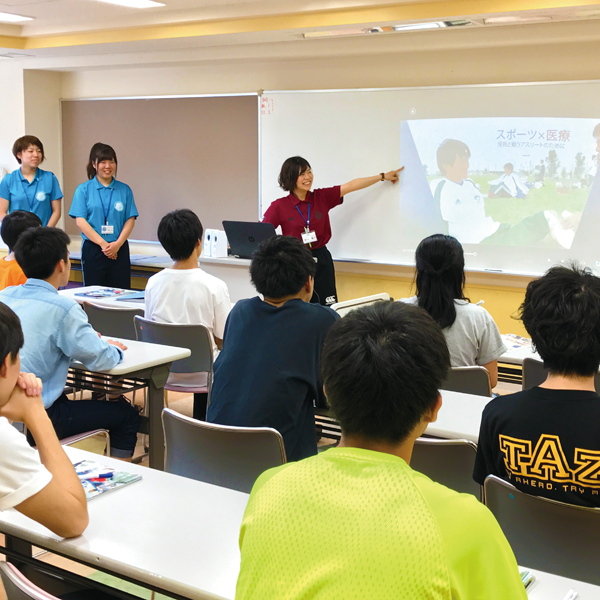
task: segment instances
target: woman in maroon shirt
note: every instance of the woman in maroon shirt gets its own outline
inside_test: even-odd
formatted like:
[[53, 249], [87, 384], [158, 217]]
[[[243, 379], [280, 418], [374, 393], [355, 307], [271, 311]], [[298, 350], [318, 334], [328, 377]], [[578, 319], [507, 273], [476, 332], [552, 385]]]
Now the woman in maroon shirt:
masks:
[[281, 226], [283, 235], [296, 237], [308, 245], [317, 262], [317, 270], [314, 283], [314, 292], [311, 302], [326, 305], [331, 305], [337, 302], [337, 296], [334, 267], [331, 255], [326, 246], [331, 237], [331, 229], [328, 211], [342, 203], [345, 195], [368, 187], [380, 181], [389, 181], [395, 184], [398, 180], [398, 174], [403, 168], [369, 177], [355, 179], [343, 185], [312, 190], [313, 176], [310, 164], [302, 157], [296, 156], [287, 159], [282, 166], [278, 181], [281, 188], [290, 194], [276, 200], [269, 206], [262, 221], [271, 223], [276, 227]]

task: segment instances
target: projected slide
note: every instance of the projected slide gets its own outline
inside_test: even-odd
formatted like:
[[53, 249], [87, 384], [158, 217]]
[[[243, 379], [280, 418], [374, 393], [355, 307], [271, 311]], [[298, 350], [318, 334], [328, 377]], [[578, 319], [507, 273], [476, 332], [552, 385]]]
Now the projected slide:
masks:
[[599, 144], [595, 138], [600, 136], [599, 119], [568, 118], [471, 118], [437, 119], [403, 121], [401, 125], [401, 160], [407, 167], [403, 175], [405, 187], [401, 202], [402, 213], [411, 219], [413, 234], [426, 235], [436, 232], [444, 232], [454, 236], [463, 244], [483, 244], [495, 246], [521, 246], [570, 249], [577, 241], [578, 234], [585, 235], [585, 215], [598, 213], [600, 205], [600, 185], [594, 185], [597, 173]]

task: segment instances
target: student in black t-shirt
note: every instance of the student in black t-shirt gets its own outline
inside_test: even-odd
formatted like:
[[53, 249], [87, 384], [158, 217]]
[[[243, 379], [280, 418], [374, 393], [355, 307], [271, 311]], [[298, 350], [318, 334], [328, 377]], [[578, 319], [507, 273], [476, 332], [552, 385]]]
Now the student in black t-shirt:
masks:
[[229, 314], [223, 335], [223, 348], [215, 363], [211, 399], [207, 414], [207, 421], [224, 425], [252, 427], [265, 426], [275, 428], [282, 434], [288, 461], [298, 460], [317, 453], [316, 436], [313, 407], [315, 402], [322, 406], [324, 397], [320, 376], [320, 357], [325, 334], [339, 316], [331, 309], [322, 305], [309, 303], [313, 293], [316, 264], [309, 249], [298, 239], [286, 236], [275, 236], [263, 242], [253, 257], [250, 269], [252, 283], [265, 300], [258, 297], [238, 301]]
[[504, 478], [524, 492], [578, 505], [600, 507], [600, 396], [595, 392], [594, 379], [600, 365], [600, 280], [587, 269], [552, 267], [544, 276], [528, 285], [521, 311], [521, 318], [534, 346], [550, 372], [545, 382], [538, 387], [492, 400], [486, 407], [483, 414], [473, 479], [482, 484], [489, 473]]

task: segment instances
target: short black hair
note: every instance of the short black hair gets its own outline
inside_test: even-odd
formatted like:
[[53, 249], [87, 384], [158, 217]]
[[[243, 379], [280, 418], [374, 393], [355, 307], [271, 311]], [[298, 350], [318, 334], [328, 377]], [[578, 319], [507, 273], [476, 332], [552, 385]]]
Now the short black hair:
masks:
[[533, 345], [544, 362], [544, 366], [554, 375], [588, 377], [597, 373], [600, 363], [600, 278], [593, 275], [591, 271], [573, 264], [569, 267], [559, 266], [551, 267], [544, 276], [529, 283], [526, 292], [524, 301], [520, 308], [520, 317], [532, 340]]
[[8, 306], [0, 301], [0, 363], [2, 365], [7, 355], [11, 354], [11, 360], [14, 364], [18, 353], [24, 343], [24, 338], [19, 318]]
[[177, 261], [184, 260], [190, 257], [198, 241], [202, 239], [203, 231], [203, 227], [197, 215], [192, 211], [188, 209], [182, 209], [167, 213], [160, 221], [157, 232], [158, 239], [173, 261]]
[[58, 263], [61, 259], [66, 262], [68, 258], [68, 246], [70, 242], [69, 236], [62, 230], [52, 227], [41, 227], [28, 230], [22, 233], [17, 242], [14, 250], [15, 258], [27, 278], [46, 279], [52, 275]]
[[304, 244], [296, 238], [288, 236], [274, 236], [262, 242], [253, 256], [250, 268], [251, 279], [254, 286], [259, 293], [268, 298], [276, 299], [299, 293], [310, 277], [315, 277], [316, 267], [312, 254]]
[[20, 235], [29, 228], [41, 227], [42, 223], [39, 217], [34, 213], [21, 210], [16, 210], [5, 216], [1, 223], [0, 234], [3, 241], [8, 247], [11, 253]]
[[12, 152], [15, 158], [20, 165], [22, 162], [20, 158], [17, 155], [28, 149], [31, 146], [36, 146], [40, 149], [42, 156], [40, 163], [44, 161], [45, 159], [44, 147], [40, 139], [35, 136], [31, 135], [26, 135], [19, 138], [15, 141], [13, 145]]
[[293, 193], [296, 187], [297, 180], [299, 176], [309, 169], [311, 169], [311, 167], [307, 160], [299, 156], [294, 156], [285, 160], [281, 168], [278, 180], [279, 186], [284, 190], [290, 193]]
[[471, 154], [467, 145], [463, 141], [452, 139], [445, 139], [438, 148], [437, 153], [437, 162], [439, 170], [442, 175], [445, 175], [445, 171], [444, 166], [453, 166], [457, 158], [469, 158]]
[[441, 329], [424, 309], [403, 303], [390, 301], [377, 303], [351, 312], [332, 326], [326, 335], [321, 361], [321, 371], [326, 395], [332, 411], [341, 426], [343, 433], [389, 443], [399, 443], [405, 440], [427, 411], [435, 406], [440, 388], [450, 367], [450, 357], [445, 337]]

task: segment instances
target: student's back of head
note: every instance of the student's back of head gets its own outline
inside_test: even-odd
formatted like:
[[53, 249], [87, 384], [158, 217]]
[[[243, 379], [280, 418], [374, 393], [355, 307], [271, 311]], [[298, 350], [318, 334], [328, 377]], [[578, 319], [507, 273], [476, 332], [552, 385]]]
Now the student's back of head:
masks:
[[4, 364], [6, 357], [10, 355], [11, 364], [14, 364], [18, 354], [24, 343], [24, 338], [19, 318], [8, 306], [0, 301], [0, 365]]
[[52, 227], [40, 227], [23, 232], [16, 243], [14, 250], [15, 257], [17, 261], [27, 278], [47, 279], [54, 273], [56, 266], [60, 260], [68, 261], [68, 246], [70, 242], [69, 236], [62, 230]]
[[422, 240], [416, 249], [416, 285], [418, 301], [418, 305], [426, 310], [442, 328], [450, 327], [456, 319], [455, 299], [467, 299], [464, 294], [465, 275], [464, 270], [464, 253], [461, 245], [454, 237], [441, 234], [435, 234]]
[[253, 256], [250, 268], [251, 279], [256, 290], [266, 298], [277, 299], [298, 294], [306, 284], [309, 277], [314, 278], [316, 271], [316, 264], [310, 251], [299, 239], [288, 236], [274, 236], [264, 241]]
[[552, 267], [544, 276], [529, 283], [523, 304], [520, 309], [520, 316], [535, 348], [552, 374], [575, 377], [589, 377], [597, 373], [600, 363], [600, 279], [587, 270], [574, 265], [568, 268], [561, 266]]
[[182, 209], [167, 213], [160, 221], [157, 232], [158, 239], [173, 261], [178, 261], [185, 260], [191, 256], [199, 240], [202, 239], [203, 231], [203, 227], [197, 215], [192, 211], [188, 209]]
[[17, 210], [6, 215], [2, 221], [0, 232], [3, 242], [7, 245], [10, 252], [13, 252], [14, 247], [20, 235], [28, 229], [42, 226], [42, 222], [38, 216], [31, 212], [21, 210]]
[[322, 357], [322, 377], [328, 401], [345, 435], [392, 443], [403, 442], [419, 423], [426, 412], [433, 409], [438, 399], [438, 391], [450, 367], [450, 358], [444, 334], [431, 317], [422, 308], [397, 302], [380, 302], [373, 305], [352, 311], [332, 326], [326, 337]]

